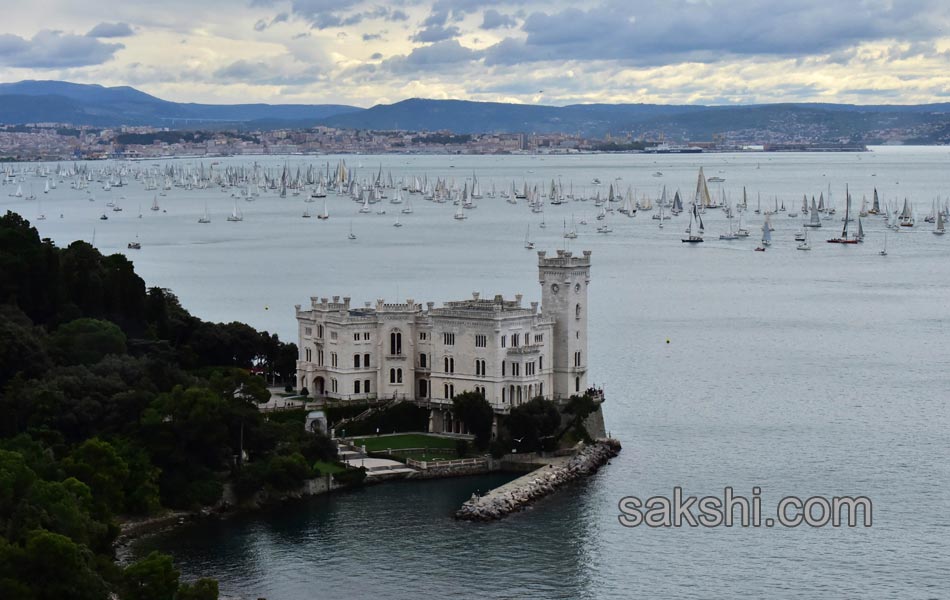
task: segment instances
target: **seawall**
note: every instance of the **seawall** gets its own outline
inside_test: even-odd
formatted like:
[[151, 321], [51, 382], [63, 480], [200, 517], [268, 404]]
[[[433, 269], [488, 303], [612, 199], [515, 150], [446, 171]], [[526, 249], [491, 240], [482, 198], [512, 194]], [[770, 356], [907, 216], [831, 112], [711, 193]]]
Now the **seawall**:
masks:
[[480, 497], [474, 496], [463, 504], [455, 515], [455, 519], [477, 521], [492, 521], [501, 519], [514, 512], [520, 511], [535, 501], [555, 491], [567, 483], [592, 474], [618, 454], [621, 448], [619, 441], [612, 439], [602, 439], [583, 447], [571, 457], [564, 457], [495, 489]]

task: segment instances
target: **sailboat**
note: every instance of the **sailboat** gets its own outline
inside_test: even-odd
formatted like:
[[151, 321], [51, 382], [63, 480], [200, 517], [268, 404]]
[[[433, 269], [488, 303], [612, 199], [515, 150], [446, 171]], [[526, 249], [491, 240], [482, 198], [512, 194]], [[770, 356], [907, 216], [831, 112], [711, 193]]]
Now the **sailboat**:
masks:
[[843, 220], [843, 229], [840, 237], [827, 240], [828, 243], [851, 244], [856, 244], [860, 241], [855, 237], [848, 237], [848, 224], [850, 220], [850, 210], [851, 200], [850, 193], [846, 190], [846, 209], [845, 216]]
[[157, 199], [157, 195], [153, 197], [153, 202], [150, 208], [151, 211], [158, 211], [160, 208]]
[[[704, 229], [702, 220], [698, 213], [696, 204], [693, 204], [693, 209], [690, 215], [690, 223], [686, 230], [687, 237], [680, 240], [683, 242], [692, 244], [704, 242], [703, 235]], [[696, 222], [697, 232], [693, 234], [694, 226], [694, 221]], [[700, 178], [702, 178], [702, 168], [700, 171]]]
[[467, 218], [463, 210], [463, 207], [461, 203], [460, 203], [453, 217], [454, 219], [459, 220], [463, 220]]
[[527, 227], [524, 244], [524, 248], [530, 250], [534, 249], [534, 242], [530, 240], [530, 223]]
[[884, 235], [884, 241], [882, 249], [879, 251], [879, 255], [883, 256], [887, 256], [887, 233], [885, 230]]
[[936, 215], [935, 227], [932, 233], [936, 235], [943, 235], [945, 232], [945, 225], [944, 214], [942, 211], [938, 211]]
[[235, 200], [231, 215], [227, 216], [227, 221], [232, 222], [238, 222], [243, 221], [243, 216], [237, 207], [236, 201]]
[[766, 247], [771, 246], [771, 227], [767, 218], [762, 227], [762, 231], [761, 246]]
[[411, 198], [408, 198], [406, 202], [406, 206], [400, 210], [404, 214], [412, 214], [413, 212], [411, 201]]
[[810, 218], [809, 222], [803, 223], [804, 227], [818, 228], [822, 227], [820, 220], [820, 208], [816, 206], [814, 198], [812, 198], [812, 205], [810, 213]]
[[903, 208], [899, 216], [899, 225], [902, 227], [913, 227], [915, 223], [913, 213], [908, 201], [905, 197]]
[[574, 217], [572, 214], [572, 225], [570, 229], [566, 229], [566, 220], [565, 223], [565, 231], [563, 237], [567, 239], [576, 239], [577, 237], [576, 226], [574, 221]]
[[324, 202], [323, 211], [322, 213], [318, 215], [318, 219], [322, 220], [326, 220], [329, 218], [326, 199], [324, 197]]
[[797, 246], [797, 250], [807, 251], [812, 250], [808, 240], [808, 235], [806, 230], [805, 232], [804, 239]]
[[399, 218], [397, 214], [395, 222], [394, 221], [393, 226], [397, 228], [402, 227], [402, 224], [399, 222]]
[[357, 236], [354, 234], [352, 226], [352, 222], [351, 221], [348, 237], [348, 239], [353, 240], [357, 239]]
[[198, 219], [198, 223], [205, 224], [210, 223], [211, 221], [208, 211], [207, 202], [205, 202], [205, 207], [204, 214]]
[[139, 237], [137, 233], [135, 239], [135, 240], [127, 244], [127, 248], [129, 249], [133, 249], [137, 250], [141, 249], [141, 244], [139, 241]]

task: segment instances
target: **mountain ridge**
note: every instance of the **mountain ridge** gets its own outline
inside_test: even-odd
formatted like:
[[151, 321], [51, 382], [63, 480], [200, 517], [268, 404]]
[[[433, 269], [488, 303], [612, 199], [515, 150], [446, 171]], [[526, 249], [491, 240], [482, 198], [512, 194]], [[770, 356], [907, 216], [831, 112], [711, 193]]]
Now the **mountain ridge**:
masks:
[[786, 103], [731, 105], [653, 104], [648, 103], [544, 105], [515, 104], [451, 99], [410, 98], [390, 104], [378, 104], [368, 108], [331, 104], [274, 104], [258, 103], [222, 105], [165, 101], [129, 86], [108, 87], [51, 80], [27, 80], [0, 84], [0, 123], [58, 122], [95, 126], [146, 125], [176, 128], [307, 128], [322, 125], [346, 129], [424, 131], [446, 130], [459, 134], [490, 133], [559, 133], [595, 137], [611, 134], [657, 137], [680, 140], [705, 139], [722, 132], [751, 132], [764, 140], [776, 138], [874, 142], [884, 131], [897, 129], [908, 131], [907, 137], [928, 143], [950, 141], [942, 139], [950, 129], [950, 102], [915, 105], [862, 105], [835, 103]]

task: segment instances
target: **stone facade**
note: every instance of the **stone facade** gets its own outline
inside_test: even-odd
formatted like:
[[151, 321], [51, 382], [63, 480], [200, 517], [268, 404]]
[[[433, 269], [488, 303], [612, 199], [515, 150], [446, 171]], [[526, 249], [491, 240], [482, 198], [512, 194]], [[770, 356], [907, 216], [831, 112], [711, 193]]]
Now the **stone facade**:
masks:
[[[542, 303], [523, 304], [520, 293], [511, 301], [498, 296], [487, 300], [474, 293], [471, 299], [448, 302], [437, 308], [432, 301], [423, 306], [412, 299], [394, 305], [381, 299], [357, 308], [348, 297], [312, 297], [309, 308], [296, 307], [299, 335], [298, 384], [313, 396], [339, 400], [363, 400], [375, 398], [395, 398], [446, 404], [457, 394], [466, 391], [479, 391], [500, 413], [540, 395], [557, 401], [587, 389], [587, 290], [590, 279], [590, 250], [579, 256], [560, 250], [550, 258], [543, 252], [538, 253]], [[433, 426], [434, 431], [458, 429], [443, 420]]]

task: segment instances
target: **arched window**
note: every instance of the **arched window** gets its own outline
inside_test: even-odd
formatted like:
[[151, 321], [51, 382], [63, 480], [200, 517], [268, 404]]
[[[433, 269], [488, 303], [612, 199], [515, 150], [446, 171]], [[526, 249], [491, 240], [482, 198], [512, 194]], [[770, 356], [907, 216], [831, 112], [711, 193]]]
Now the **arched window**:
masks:
[[403, 380], [403, 373], [401, 368], [397, 368], [399, 369], [396, 369], [396, 383], [402, 384]]
[[361, 365], [361, 358], [359, 354], [354, 354], [353, 360], [354, 364], [353, 363], [354, 368], [355, 368], [359, 369]]
[[420, 367], [424, 369], [425, 368], [427, 368], [427, 356], [425, 353], [421, 353], [420, 356]]
[[538, 360], [538, 369], [539, 371], [543, 371], [543, 356], [539, 355]]
[[394, 330], [390, 335], [390, 355], [401, 355], [402, 353], [401, 334], [398, 330]]
[[449, 397], [449, 388], [448, 384], [444, 384], [444, 398], [448, 399]]
[[580, 379], [579, 377], [575, 377], [575, 391], [578, 392], [579, 392], [580, 388]]
[[365, 368], [369, 368], [370, 366], [370, 355], [371, 354], [367, 353], [363, 355], [363, 367]]
[[390, 383], [396, 383], [396, 372], [395, 368], [391, 368], [390, 371]]
[[361, 384], [360, 380], [355, 380], [354, 383], [354, 393], [356, 394], [360, 394], [361, 392]]
[[575, 308], [575, 315], [578, 320], [581, 316], [581, 305], [579, 304], [577, 304]]
[[507, 396], [506, 392], [507, 392], [506, 388], [502, 388], [502, 396], [501, 400], [503, 404], [506, 403], [506, 396]]
[[447, 374], [449, 371], [449, 359], [446, 355], [446, 357], [444, 357], [444, 370]]

